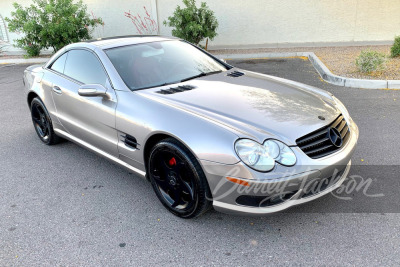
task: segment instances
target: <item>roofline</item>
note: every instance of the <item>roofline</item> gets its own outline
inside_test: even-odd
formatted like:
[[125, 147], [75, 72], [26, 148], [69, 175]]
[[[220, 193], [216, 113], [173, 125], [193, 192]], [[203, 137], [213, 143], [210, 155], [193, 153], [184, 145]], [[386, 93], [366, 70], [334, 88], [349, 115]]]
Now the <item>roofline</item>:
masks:
[[99, 41], [110, 40], [116, 39], [133, 38], [137, 38], [152, 37], [156, 37], [168, 39], [174, 40], [172, 39], [181, 39], [176, 37], [171, 36], [157, 35], [123, 35], [121, 36], [117, 36], [102, 38], [93, 39], [85, 41], [82, 42], [87, 43], [91, 43]]

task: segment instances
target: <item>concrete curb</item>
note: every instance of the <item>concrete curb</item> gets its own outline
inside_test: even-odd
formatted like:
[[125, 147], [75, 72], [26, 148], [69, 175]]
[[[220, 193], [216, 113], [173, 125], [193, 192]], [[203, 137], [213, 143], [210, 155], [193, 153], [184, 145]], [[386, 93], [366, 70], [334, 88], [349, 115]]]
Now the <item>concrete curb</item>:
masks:
[[23, 59], [19, 58], [15, 59], [9, 58], [11, 59], [0, 59], [0, 65], [7, 64], [28, 64], [41, 63], [45, 63], [50, 59], [48, 58], [35, 58]]
[[216, 57], [226, 59], [226, 60], [233, 59], [249, 59], [272, 58], [297, 57], [307, 57], [312, 64], [323, 80], [327, 82], [335, 85], [354, 88], [375, 89], [400, 89], [400, 80], [373, 80], [361, 79], [349, 78], [336, 75], [331, 72], [313, 52], [283, 52], [281, 53], [269, 53], [247, 54], [225, 54], [215, 55]]

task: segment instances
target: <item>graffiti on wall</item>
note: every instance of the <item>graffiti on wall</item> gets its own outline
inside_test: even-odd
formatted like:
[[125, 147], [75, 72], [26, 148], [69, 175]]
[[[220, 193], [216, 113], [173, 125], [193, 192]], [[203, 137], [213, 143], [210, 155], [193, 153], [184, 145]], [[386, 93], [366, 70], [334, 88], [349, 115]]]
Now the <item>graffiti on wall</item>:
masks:
[[129, 18], [135, 27], [138, 34], [143, 35], [154, 35], [158, 34], [158, 27], [157, 23], [152, 17], [149, 13], [146, 7], [145, 6], [143, 7], [145, 12], [144, 16], [142, 13], [142, 17], [138, 12], [135, 16], [129, 9], [129, 11], [124, 13], [125, 17]]

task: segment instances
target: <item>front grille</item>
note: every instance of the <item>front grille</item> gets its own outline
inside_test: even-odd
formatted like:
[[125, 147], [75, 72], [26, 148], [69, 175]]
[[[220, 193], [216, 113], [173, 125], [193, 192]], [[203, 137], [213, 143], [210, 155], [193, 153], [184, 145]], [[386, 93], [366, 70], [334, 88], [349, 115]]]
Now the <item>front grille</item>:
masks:
[[[324, 157], [328, 155], [333, 153], [338, 150], [346, 144], [350, 137], [350, 130], [347, 123], [342, 115], [338, 116], [331, 124], [311, 133], [296, 140], [298, 147], [306, 154], [311, 158], [315, 159]], [[340, 134], [343, 141], [340, 147], [334, 145], [329, 137], [329, 132], [330, 128], [335, 128]]]

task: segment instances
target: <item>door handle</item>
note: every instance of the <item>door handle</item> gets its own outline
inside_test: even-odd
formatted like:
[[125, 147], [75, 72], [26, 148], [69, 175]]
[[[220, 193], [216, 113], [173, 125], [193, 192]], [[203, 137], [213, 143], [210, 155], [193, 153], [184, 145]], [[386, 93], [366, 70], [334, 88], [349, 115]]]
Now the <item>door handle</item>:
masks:
[[57, 94], [62, 94], [62, 90], [57, 86], [53, 86], [52, 91], [53, 89], [53, 93], [54, 92]]

